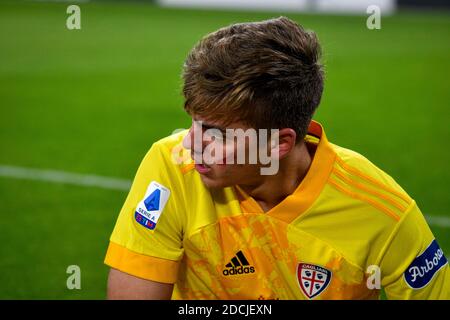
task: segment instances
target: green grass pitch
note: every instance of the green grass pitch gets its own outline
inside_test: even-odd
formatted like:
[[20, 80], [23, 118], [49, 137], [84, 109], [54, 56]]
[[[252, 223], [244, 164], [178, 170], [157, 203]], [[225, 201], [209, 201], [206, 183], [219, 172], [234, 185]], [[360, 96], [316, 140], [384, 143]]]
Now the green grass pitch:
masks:
[[[180, 71], [184, 58], [195, 42], [205, 34], [228, 24], [285, 15], [316, 31], [322, 43], [327, 74], [325, 93], [316, 118], [324, 124], [330, 141], [361, 153], [395, 178], [419, 204], [424, 214], [449, 217], [450, 152], [448, 148], [449, 131], [450, 14], [405, 12], [382, 18], [382, 30], [367, 30], [365, 16], [330, 16], [275, 13], [164, 9], [140, 3], [80, 3], [82, 30], [66, 30], [66, 3], [0, 2], [0, 164], [95, 174], [131, 179], [141, 159], [153, 142], [179, 128], [188, 128], [190, 120], [182, 109]], [[103, 260], [109, 237], [121, 206], [126, 196], [125, 192], [0, 177], [0, 299], [104, 299], [107, 271]], [[66, 268], [73, 264], [81, 266], [81, 290], [68, 290]], [[432, 229], [448, 257], [450, 253], [449, 227], [433, 225]]]

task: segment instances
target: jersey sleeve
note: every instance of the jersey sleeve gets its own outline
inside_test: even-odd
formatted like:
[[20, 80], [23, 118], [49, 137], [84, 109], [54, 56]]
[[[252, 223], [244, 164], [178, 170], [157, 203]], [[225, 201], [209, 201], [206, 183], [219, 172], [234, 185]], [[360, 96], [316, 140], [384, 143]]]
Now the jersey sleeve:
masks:
[[442, 250], [439, 246], [417, 204], [413, 201], [409, 208], [392, 233], [383, 251], [379, 264], [382, 276], [381, 283], [388, 299], [450, 299], [450, 271], [447, 260]]
[[179, 167], [172, 161], [168, 147], [158, 141], [151, 148], [144, 158], [139, 167], [130, 191], [122, 208], [111, 236], [104, 263], [111, 267], [140, 278], [165, 283], [175, 283], [177, 279], [179, 262], [183, 255], [182, 241], [185, 212], [185, 207], [183, 192], [183, 179]]

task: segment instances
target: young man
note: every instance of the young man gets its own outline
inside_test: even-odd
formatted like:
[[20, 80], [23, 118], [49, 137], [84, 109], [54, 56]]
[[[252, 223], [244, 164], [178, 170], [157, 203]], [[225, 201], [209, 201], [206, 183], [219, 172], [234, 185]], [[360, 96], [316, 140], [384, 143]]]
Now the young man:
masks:
[[[323, 92], [323, 70], [319, 62], [320, 48], [314, 33], [308, 32], [289, 19], [283, 17], [267, 21], [231, 25], [206, 36], [191, 51], [184, 66], [184, 84], [185, 110], [194, 118], [191, 129], [155, 142], [142, 162], [111, 237], [105, 261], [112, 268], [108, 279], [108, 298], [116, 299], [377, 299], [382, 286], [390, 299], [450, 299], [450, 273], [448, 264], [415, 201], [389, 176], [361, 155], [328, 142], [323, 127], [312, 119]], [[187, 152], [196, 160], [185, 161]]]

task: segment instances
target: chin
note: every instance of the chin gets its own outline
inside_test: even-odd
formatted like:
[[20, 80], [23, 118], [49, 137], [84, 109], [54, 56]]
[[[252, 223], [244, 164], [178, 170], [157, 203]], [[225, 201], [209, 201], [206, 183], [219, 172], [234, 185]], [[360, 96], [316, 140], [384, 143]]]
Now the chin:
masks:
[[207, 188], [214, 189], [224, 188], [227, 187], [232, 186], [235, 184], [228, 182], [230, 181], [226, 181], [226, 179], [216, 178], [209, 177], [205, 175], [200, 175], [202, 181]]

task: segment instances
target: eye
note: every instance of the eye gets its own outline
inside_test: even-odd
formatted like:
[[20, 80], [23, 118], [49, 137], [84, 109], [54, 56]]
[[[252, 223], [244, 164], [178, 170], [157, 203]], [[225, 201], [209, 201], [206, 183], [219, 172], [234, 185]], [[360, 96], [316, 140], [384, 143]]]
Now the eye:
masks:
[[218, 129], [208, 129], [204, 131], [204, 134], [205, 138], [208, 138], [208, 140], [221, 141], [223, 141], [224, 137], [222, 132]]

